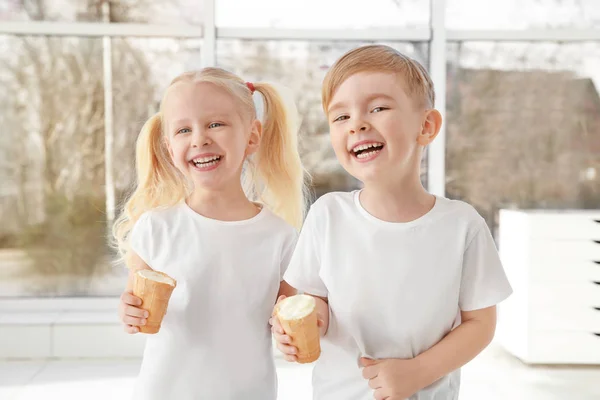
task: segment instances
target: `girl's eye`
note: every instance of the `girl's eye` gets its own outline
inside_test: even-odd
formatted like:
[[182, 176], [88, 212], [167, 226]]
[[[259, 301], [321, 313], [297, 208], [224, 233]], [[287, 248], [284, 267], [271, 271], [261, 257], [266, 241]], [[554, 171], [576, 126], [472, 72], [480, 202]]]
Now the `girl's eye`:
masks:
[[216, 128], [224, 125], [220, 123], [211, 123], [208, 127], [210, 128], [208, 129]]
[[177, 131], [178, 134], [183, 133], [187, 133], [191, 132], [191, 129], [187, 128], [183, 128]]
[[380, 112], [389, 109], [385, 107], [376, 107], [371, 111], [374, 113]]
[[333, 122], [336, 122], [345, 120], [349, 118], [350, 117], [346, 115], [342, 115], [338, 117], [333, 120]]

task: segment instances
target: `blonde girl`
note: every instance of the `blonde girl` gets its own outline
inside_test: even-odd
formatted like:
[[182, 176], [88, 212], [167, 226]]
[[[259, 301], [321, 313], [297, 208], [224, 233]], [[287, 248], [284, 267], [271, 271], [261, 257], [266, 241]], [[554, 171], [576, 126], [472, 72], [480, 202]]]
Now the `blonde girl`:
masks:
[[[135, 399], [245, 399], [268, 400], [277, 398], [276, 378], [268, 320], [278, 295], [292, 294], [294, 290], [281, 279], [293, 251], [304, 210], [304, 171], [298, 154], [293, 105], [286, 104], [276, 89], [267, 83], [248, 83], [231, 73], [215, 67], [186, 73], [173, 80], [163, 98], [159, 112], [147, 121], [138, 138], [136, 152], [137, 186], [114, 227], [114, 237], [131, 272], [127, 287], [121, 298], [120, 316], [127, 332], [136, 334], [146, 321], [147, 313], [139, 307], [142, 301], [131, 293], [133, 273], [141, 268], [149, 268], [167, 273], [178, 281], [159, 334], [148, 336], [141, 369], [134, 393]], [[258, 93], [262, 99], [264, 107], [262, 122], [258, 119], [254, 99]]]

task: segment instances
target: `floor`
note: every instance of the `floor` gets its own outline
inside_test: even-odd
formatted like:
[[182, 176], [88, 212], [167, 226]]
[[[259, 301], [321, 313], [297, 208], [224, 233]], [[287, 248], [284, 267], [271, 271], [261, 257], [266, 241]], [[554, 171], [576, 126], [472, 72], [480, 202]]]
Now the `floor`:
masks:
[[[529, 367], [507, 354], [501, 349], [493, 345], [463, 369], [463, 375], [460, 400], [596, 400], [600, 399], [600, 367]], [[0, 361], [0, 399], [5, 400], [57, 399], [116, 400], [129, 398], [134, 380], [139, 367], [139, 360], [73, 360], [69, 361]], [[277, 360], [280, 392], [279, 400], [310, 400], [310, 381], [311, 367], [292, 364]]]

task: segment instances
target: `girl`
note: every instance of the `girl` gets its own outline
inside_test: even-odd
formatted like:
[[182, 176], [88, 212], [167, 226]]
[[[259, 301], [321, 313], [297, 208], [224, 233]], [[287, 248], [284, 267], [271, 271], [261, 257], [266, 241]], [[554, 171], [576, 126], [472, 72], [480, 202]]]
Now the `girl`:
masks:
[[[167, 273], [178, 281], [160, 332], [147, 338], [142, 366], [134, 393], [135, 399], [275, 399], [277, 391], [271, 340], [268, 322], [277, 294], [293, 294], [282, 277], [294, 247], [304, 210], [304, 173], [298, 153], [296, 131], [292, 125], [290, 110], [272, 85], [246, 83], [234, 74], [214, 67], [186, 73], [173, 80], [162, 101], [160, 111], [146, 122], [137, 141], [137, 188], [125, 204], [124, 211], [114, 227], [114, 235], [130, 271], [127, 288], [121, 298], [120, 315], [127, 332], [136, 334], [148, 315], [139, 307], [141, 300], [131, 294], [133, 273], [140, 268], [150, 268]], [[253, 98], [254, 91], [261, 93], [264, 103], [264, 124], [258, 120]]]

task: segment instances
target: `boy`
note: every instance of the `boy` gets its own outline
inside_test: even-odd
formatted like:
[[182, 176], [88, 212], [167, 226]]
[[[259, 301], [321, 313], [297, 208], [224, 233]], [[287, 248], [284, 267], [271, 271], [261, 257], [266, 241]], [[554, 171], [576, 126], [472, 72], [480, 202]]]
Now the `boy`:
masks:
[[[512, 291], [502, 267], [491, 235], [484, 221], [470, 205], [429, 194], [420, 182], [420, 163], [424, 148], [436, 138], [442, 122], [440, 113], [434, 109], [434, 86], [425, 69], [415, 61], [386, 46], [372, 45], [352, 50], [337, 61], [325, 77], [322, 94], [324, 109], [329, 121], [332, 146], [341, 165], [364, 184], [364, 189], [350, 193], [330, 193], [322, 197], [311, 207], [284, 279], [296, 289], [316, 297], [320, 313], [323, 351], [313, 371], [314, 400], [363, 400], [372, 399], [449, 400], [458, 398], [461, 367], [482, 351], [493, 339], [496, 320], [496, 304], [508, 297]], [[276, 320], [272, 318], [273, 330], [279, 348], [291, 362], [296, 351]]]

